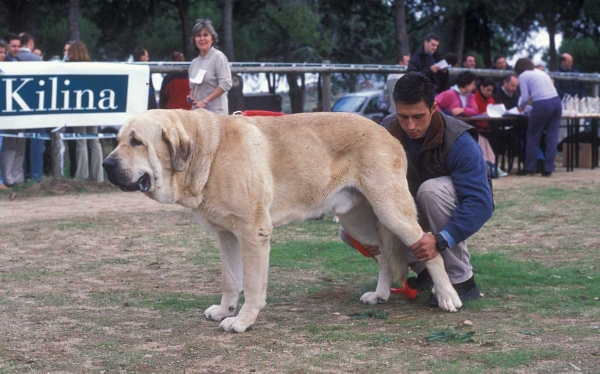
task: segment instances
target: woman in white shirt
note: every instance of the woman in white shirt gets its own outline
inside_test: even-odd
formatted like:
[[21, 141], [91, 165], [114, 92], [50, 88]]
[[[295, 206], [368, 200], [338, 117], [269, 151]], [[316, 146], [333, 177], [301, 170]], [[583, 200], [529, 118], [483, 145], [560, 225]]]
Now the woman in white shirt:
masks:
[[522, 113], [526, 105], [531, 102], [532, 108], [527, 128], [526, 153], [524, 167], [517, 175], [533, 175], [536, 167], [538, 152], [543, 135], [545, 140], [545, 155], [543, 176], [550, 177], [554, 168], [560, 122], [562, 114], [562, 104], [550, 77], [547, 73], [535, 68], [531, 60], [524, 58], [517, 60], [514, 70], [518, 76], [521, 95], [519, 103], [519, 109]]
[[192, 105], [192, 109], [198, 109], [203, 108], [221, 114], [229, 114], [227, 93], [232, 86], [232, 78], [228, 60], [225, 55], [214, 47], [218, 40], [218, 37], [210, 20], [206, 20], [198, 19], [192, 31], [193, 37], [192, 42], [200, 55], [192, 61], [188, 70], [189, 74], [191, 92], [188, 99]]

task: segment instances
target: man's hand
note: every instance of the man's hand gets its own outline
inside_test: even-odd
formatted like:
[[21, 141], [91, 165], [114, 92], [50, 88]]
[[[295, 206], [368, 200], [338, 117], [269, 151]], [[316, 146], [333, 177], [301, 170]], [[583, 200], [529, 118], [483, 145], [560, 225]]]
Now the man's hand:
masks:
[[420, 262], [425, 262], [430, 260], [434, 258], [438, 255], [435, 236], [430, 233], [424, 233], [421, 239], [411, 246], [410, 249], [411, 251]]
[[440, 69], [440, 67], [436, 65], [431, 65], [430, 68], [433, 73], [437, 73]]
[[373, 257], [380, 254], [379, 247], [375, 245], [364, 245], [363, 243], [362, 247]]
[[455, 108], [451, 110], [451, 112], [452, 116], [456, 116], [462, 114], [463, 114], [464, 110], [464, 108]]

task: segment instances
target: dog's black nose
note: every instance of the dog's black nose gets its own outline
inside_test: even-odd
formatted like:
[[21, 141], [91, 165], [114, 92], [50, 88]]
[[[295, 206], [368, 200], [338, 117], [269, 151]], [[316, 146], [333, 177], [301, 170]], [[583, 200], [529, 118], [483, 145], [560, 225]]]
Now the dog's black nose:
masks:
[[114, 158], [108, 157], [103, 161], [102, 165], [104, 169], [108, 172], [112, 171], [113, 170], [117, 167], [117, 162]]

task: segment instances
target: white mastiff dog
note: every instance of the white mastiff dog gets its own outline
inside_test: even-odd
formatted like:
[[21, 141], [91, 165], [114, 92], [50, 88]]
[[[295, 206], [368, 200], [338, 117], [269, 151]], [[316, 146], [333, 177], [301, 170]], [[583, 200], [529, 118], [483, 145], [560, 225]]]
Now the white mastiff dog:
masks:
[[[254, 117], [217, 115], [205, 110], [152, 110], [133, 118], [124, 125], [118, 135], [118, 146], [102, 163], [110, 181], [125, 191], [140, 191], [156, 201], [188, 207], [202, 224], [217, 235], [221, 260], [223, 293], [220, 305], [211, 306], [204, 312], [205, 318], [221, 321], [220, 327], [225, 331], [243, 332], [254, 324], [261, 309], [265, 306], [269, 264], [270, 238], [273, 227], [317, 217], [330, 210], [337, 215], [346, 231], [361, 243], [379, 246], [382, 252], [377, 289], [362, 296], [361, 302], [372, 304], [387, 301], [394, 275], [404, 282], [408, 272], [403, 248], [416, 242], [424, 235], [417, 221], [415, 204], [408, 190], [406, 177], [407, 165], [406, 155], [400, 143], [383, 128], [360, 116], [346, 113], [312, 113], [287, 115], [279, 117]], [[425, 263], [434, 281], [434, 287], [441, 309], [455, 312], [462, 304], [446, 273], [441, 255]], [[245, 296], [245, 302], [238, 314], [234, 315], [242, 290]]]

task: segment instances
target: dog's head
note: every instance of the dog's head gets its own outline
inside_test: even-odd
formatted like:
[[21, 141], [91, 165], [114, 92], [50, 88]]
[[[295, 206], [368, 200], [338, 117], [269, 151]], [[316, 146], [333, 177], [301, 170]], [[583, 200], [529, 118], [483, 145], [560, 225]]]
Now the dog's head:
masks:
[[130, 119], [122, 128], [117, 137], [118, 145], [103, 162], [103, 166], [107, 173], [109, 181], [124, 191], [130, 192], [140, 190], [153, 199], [165, 203], [173, 203], [177, 201], [180, 193], [195, 145], [194, 139], [186, 132], [185, 120], [189, 121], [190, 114], [183, 111], [151, 110]]

